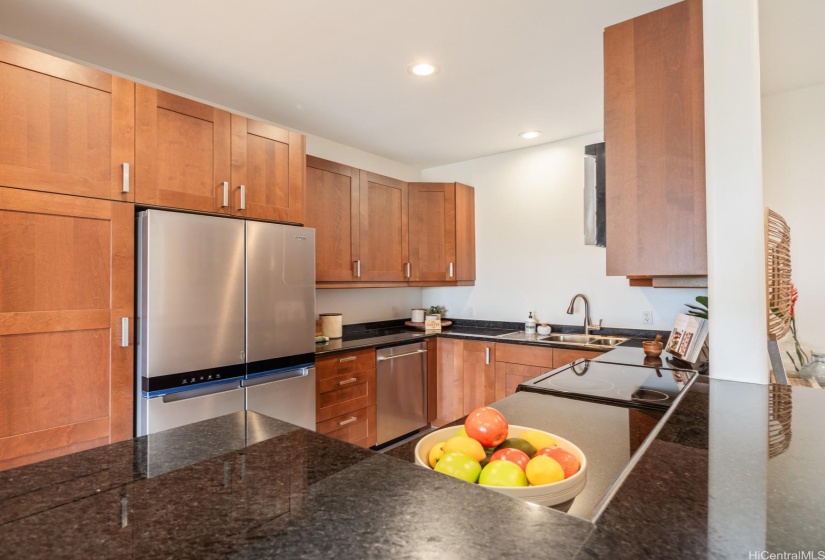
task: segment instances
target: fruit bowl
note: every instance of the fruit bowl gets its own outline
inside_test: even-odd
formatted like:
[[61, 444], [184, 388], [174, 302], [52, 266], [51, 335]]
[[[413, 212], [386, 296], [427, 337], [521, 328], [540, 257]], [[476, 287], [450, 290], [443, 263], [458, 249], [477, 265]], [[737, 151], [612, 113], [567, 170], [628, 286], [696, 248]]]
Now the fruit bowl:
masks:
[[[581, 465], [578, 472], [566, 479], [552, 483], [534, 486], [491, 486], [479, 485], [485, 488], [539, 505], [548, 506], [560, 504], [572, 499], [584, 489], [587, 476], [586, 472], [587, 468], [586, 457], [580, 449], [568, 440], [547, 432], [542, 432], [556, 439], [557, 446], [571, 453], [579, 460]], [[415, 448], [415, 463], [420, 466], [432, 470], [428, 462], [429, 453], [433, 446], [450, 438], [457, 435], [462, 426], [458, 425], [441, 429], [430, 433], [420, 440]], [[509, 425], [508, 438], [520, 437], [522, 433], [535, 429], [516, 425]]]

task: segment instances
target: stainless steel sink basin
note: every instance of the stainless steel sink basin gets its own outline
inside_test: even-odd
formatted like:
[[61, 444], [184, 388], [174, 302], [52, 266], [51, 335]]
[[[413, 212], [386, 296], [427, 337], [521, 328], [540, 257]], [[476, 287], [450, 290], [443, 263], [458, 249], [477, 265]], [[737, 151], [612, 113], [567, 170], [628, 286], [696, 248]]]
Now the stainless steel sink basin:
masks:
[[572, 334], [551, 334], [538, 339], [539, 341], [554, 342], [573, 344], [587, 344], [591, 341], [592, 337], [584, 335]]
[[618, 345], [627, 340], [627, 338], [615, 337], [595, 337], [590, 339], [589, 345], [595, 345], [600, 346], [613, 347]]

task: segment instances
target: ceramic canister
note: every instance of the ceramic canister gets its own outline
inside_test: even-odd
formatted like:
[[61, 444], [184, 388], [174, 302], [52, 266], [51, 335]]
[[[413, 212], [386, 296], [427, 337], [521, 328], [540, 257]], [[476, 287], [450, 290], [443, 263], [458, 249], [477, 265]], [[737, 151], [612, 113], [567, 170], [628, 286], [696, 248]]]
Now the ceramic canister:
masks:
[[342, 313], [324, 313], [319, 315], [321, 322], [323, 335], [333, 339], [342, 338]]
[[420, 322], [418, 323], [424, 322], [425, 318], [425, 311], [422, 307], [422, 309], [411, 309], [411, 321], [414, 322]]

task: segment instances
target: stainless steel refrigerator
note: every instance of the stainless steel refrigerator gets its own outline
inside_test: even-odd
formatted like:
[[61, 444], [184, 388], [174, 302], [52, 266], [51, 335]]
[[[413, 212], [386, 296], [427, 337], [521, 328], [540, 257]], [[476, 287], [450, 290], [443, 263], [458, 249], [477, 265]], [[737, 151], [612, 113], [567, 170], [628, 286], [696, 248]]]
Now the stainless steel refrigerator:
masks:
[[144, 435], [247, 409], [313, 429], [315, 425], [314, 320], [315, 316], [314, 229], [286, 225], [152, 209], [138, 214], [138, 309], [136, 435]]

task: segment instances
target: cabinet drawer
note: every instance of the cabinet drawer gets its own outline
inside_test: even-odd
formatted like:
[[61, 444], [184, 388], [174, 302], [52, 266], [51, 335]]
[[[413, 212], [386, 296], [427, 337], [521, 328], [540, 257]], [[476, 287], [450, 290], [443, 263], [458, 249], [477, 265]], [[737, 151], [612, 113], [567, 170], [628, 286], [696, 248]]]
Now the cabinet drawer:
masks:
[[342, 375], [363, 371], [375, 368], [375, 349], [360, 350], [362, 351], [350, 352], [316, 359], [316, 376], [319, 381]]
[[316, 381], [316, 421], [319, 422], [375, 404], [376, 400], [375, 385], [375, 368], [365, 371], [345, 374], [322, 380]]
[[496, 346], [496, 361], [504, 362], [549, 368], [553, 368], [553, 354], [554, 350], [551, 348], [542, 348], [533, 346], [497, 343]]
[[375, 432], [376, 407], [373, 405], [368, 407], [351, 412], [317, 423], [316, 429], [318, 433], [365, 447], [369, 447], [375, 444], [376, 430]]
[[592, 359], [602, 355], [602, 352], [585, 350], [563, 349], [556, 348], [553, 352], [553, 367], [554, 369], [568, 364], [578, 359], [584, 358], [587, 359]]

